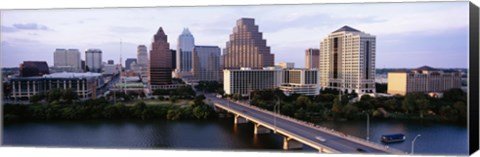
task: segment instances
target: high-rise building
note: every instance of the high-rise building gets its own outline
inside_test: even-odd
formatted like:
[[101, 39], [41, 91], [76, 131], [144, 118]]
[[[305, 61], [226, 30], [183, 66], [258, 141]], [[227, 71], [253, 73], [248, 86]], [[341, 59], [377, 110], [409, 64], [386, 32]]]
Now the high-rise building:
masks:
[[126, 70], [130, 70], [131, 68], [132, 63], [136, 64], [137, 63], [137, 59], [133, 58], [127, 58], [125, 61], [125, 65], [126, 69], [125, 67]]
[[262, 34], [259, 30], [258, 26], [254, 22], [254, 18], [242, 18], [236, 21], [236, 25], [233, 29], [233, 32], [230, 36], [230, 40], [226, 43], [226, 47], [223, 53], [223, 65], [225, 69], [238, 69], [242, 67], [248, 67], [256, 69], [260, 69], [264, 67], [274, 66], [274, 54], [270, 54], [270, 48], [266, 44], [266, 40], [262, 38]]
[[172, 57], [172, 61], [171, 59], [172, 65], [172, 67], [176, 67], [176, 57], [177, 59], [176, 54], [176, 50], [170, 49], [170, 50]]
[[20, 77], [27, 77], [38, 76], [42, 76], [46, 74], [50, 74], [49, 69], [47, 62], [43, 61], [24, 61], [19, 67], [19, 71]]
[[146, 67], [148, 66], [149, 61], [148, 56], [149, 58], [147, 48], [145, 45], [139, 45], [137, 48], [137, 58], [136, 63], [141, 66]]
[[177, 42], [177, 46], [176, 57], [177, 55], [176, 62], [176, 71], [179, 72], [191, 72], [192, 68], [192, 52], [195, 45], [194, 38], [190, 31], [189, 32], [188, 28], [184, 28], [181, 34], [178, 38]]
[[99, 49], [87, 49], [85, 52], [86, 58], [85, 56], [86, 64], [86, 71], [100, 73], [102, 70], [102, 51]]
[[172, 57], [171, 52], [169, 48], [169, 44], [167, 40], [167, 36], [163, 30], [161, 26], [155, 35], [154, 35], [152, 44], [151, 45], [150, 55], [149, 74], [149, 81], [152, 89], [162, 88], [158, 86], [164, 85], [171, 84], [172, 76], [172, 72], [173, 68], [171, 62]]
[[109, 64], [113, 65], [114, 64], [114, 60], [109, 60], [108, 59], [107, 64]]
[[376, 37], [372, 35], [357, 30], [348, 26], [344, 26], [328, 35], [320, 44], [320, 59], [319, 63], [320, 71], [320, 84], [321, 88], [331, 88], [347, 92], [366, 93], [375, 93], [375, 64], [376, 42]]
[[457, 72], [447, 72], [440, 70], [428, 66], [424, 66], [419, 68], [408, 71], [396, 71], [388, 73], [388, 85], [387, 89], [389, 94], [394, 94], [405, 95], [409, 93], [418, 92], [426, 93], [431, 92], [443, 92], [450, 89], [455, 88], [462, 88], [462, 81], [461, 74]]
[[195, 46], [194, 50], [193, 51], [193, 78], [199, 81], [218, 81], [220, 80], [220, 76], [219, 76], [221, 72], [220, 61], [221, 49], [217, 46]]
[[80, 51], [77, 49], [56, 49], [54, 52], [54, 67], [58, 68], [62, 68], [66, 70], [67, 71], [80, 71], [81, 69], [81, 64]]
[[317, 49], [310, 48], [306, 50], [305, 55], [305, 68], [310, 69], [314, 69], [314, 68], [318, 69], [319, 67], [319, 51], [321, 50]]

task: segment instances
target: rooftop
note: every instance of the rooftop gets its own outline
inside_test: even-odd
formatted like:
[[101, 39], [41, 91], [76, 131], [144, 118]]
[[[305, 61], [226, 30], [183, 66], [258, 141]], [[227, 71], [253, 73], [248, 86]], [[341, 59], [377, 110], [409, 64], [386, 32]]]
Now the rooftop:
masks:
[[339, 32], [345, 32], [343, 31], [350, 32], [361, 32], [358, 30], [353, 28], [346, 25], [337, 30], [332, 33]]
[[85, 73], [74, 73], [66, 72], [63, 72], [59, 73], [54, 73], [47, 75], [42, 76], [45, 78], [77, 78], [94, 77], [99, 77], [103, 75], [99, 73], [93, 73], [89, 72]]
[[434, 71], [438, 69], [436, 69], [426, 65], [423, 66], [415, 69], [415, 70], [419, 70]]

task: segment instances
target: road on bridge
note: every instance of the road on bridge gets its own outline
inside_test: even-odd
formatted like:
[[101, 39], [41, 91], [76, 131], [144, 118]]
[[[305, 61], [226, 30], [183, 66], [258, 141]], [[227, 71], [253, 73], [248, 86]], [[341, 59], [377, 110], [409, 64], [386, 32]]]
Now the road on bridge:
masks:
[[[397, 150], [389, 150], [392, 148], [386, 148], [379, 145], [375, 146], [372, 144], [366, 144], [365, 145], [366, 141], [360, 142], [356, 139], [349, 139], [344, 135], [340, 135], [337, 133], [335, 133], [312, 126], [307, 125], [303, 125], [298, 122], [293, 121], [281, 116], [277, 116], [276, 121], [276, 128], [284, 130], [304, 139], [311, 141], [319, 146], [325, 146], [335, 150], [342, 153], [369, 153], [382, 154], [401, 153]], [[224, 99], [215, 97], [216, 96], [208, 93], [205, 97], [217, 105], [221, 105], [242, 114], [249, 116], [272, 126], [274, 126], [274, 114], [272, 112], [268, 113], [260, 111], [260, 110], [253, 107]]]

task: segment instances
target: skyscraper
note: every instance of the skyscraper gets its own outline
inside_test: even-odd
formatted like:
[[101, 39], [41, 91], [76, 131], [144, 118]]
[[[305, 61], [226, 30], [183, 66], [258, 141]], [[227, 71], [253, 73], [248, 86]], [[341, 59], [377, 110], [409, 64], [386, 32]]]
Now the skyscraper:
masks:
[[63, 68], [69, 69], [73, 71], [79, 71], [81, 70], [81, 66], [80, 51], [77, 49], [56, 49], [54, 53], [54, 67]]
[[320, 84], [321, 88], [331, 88], [349, 92], [355, 91], [357, 93], [375, 93], [375, 63], [376, 41], [376, 37], [372, 35], [357, 30], [348, 26], [344, 26], [328, 35], [320, 44]]
[[137, 64], [141, 66], [146, 67], [148, 66], [148, 56], [147, 47], [144, 45], [139, 45], [137, 48]]
[[149, 79], [152, 89], [158, 89], [160, 85], [164, 85], [171, 84], [172, 75], [172, 71], [173, 67], [172, 68], [171, 60], [172, 56], [169, 48], [169, 44], [167, 40], [167, 36], [163, 30], [161, 26], [155, 35], [154, 35], [152, 44], [151, 45], [150, 55], [149, 74]]
[[266, 40], [262, 38], [262, 34], [259, 30], [257, 25], [255, 25], [253, 18], [242, 18], [236, 21], [236, 25], [233, 29], [233, 32], [230, 36], [230, 41], [227, 42], [223, 54], [223, 65], [225, 69], [238, 69], [242, 67], [247, 67], [256, 69], [260, 69], [264, 67], [270, 66], [274, 66], [274, 54], [270, 54], [270, 48], [266, 44]]
[[220, 61], [221, 49], [217, 46], [196, 46], [193, 50], [193, 75], [196, 80], [203, 81], [220, 81], [220, 76], [219, 76], [221, 72]]
[[305, 55], [305, 68], [310, 69], [314, 69], [314, 68], [318, 69], [319, 67], [319, 49], [316, 49], [310, 48], [306, 50]]
[[97, 73], [101, 72], [102, 66], [102, 51], [99, 49], [87, 49], [85, 52], [86, 58], [85, 56], [86, 62], [86, 71], [93, 72], [97, 72]]
[[183, 31], [179, 37], [178, 36], [177, 46], [176, 57], [177, 55], [176, 67], [176, 71], [179, 72], [191, 72], [192, 68], [192, 52], [195, 45], [194, 42], [194, 38], [190, 31], [189, 32], [188, 28], [184, 28]]

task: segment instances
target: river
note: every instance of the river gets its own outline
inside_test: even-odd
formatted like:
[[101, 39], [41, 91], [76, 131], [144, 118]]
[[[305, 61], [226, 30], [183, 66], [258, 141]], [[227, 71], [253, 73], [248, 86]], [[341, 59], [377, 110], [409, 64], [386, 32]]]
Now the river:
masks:
[[[283, 151], [282, 147], [283, 137], [273, 134], [253, 135], [253, 124], [244, 124], [234, 125], [231, 117], [207, 121], [176, 121], [154, 120], [145, 121], [135, 120], [114, 121], [110, 120], [65, 122], [25, 122], [5, 125], [3, 132], [3, 144], [11, 146], [32, 146], [109, 148], [167, 149], [220, 150]], [[389, 144], [391, 147], [410, 152], [411, 140], [418, 134], [422, 135], [415, 141], [415, 154], [435, 154], [464, 155], [468, 152], [467, 127], [445, 124], [433, 124], [414, 122], [390, 121], [372, 121], [370, 125], [370, 140], [380, 143], [381, 134], [404, 133], [407, 137], [406, 141], [401, 143]], [[366, 138], [366, 121], [335, 122], [329, 121], [319, 124], [362, 138]], [[317, 151], [305, 145], [302, 151], [313, 152]]]

